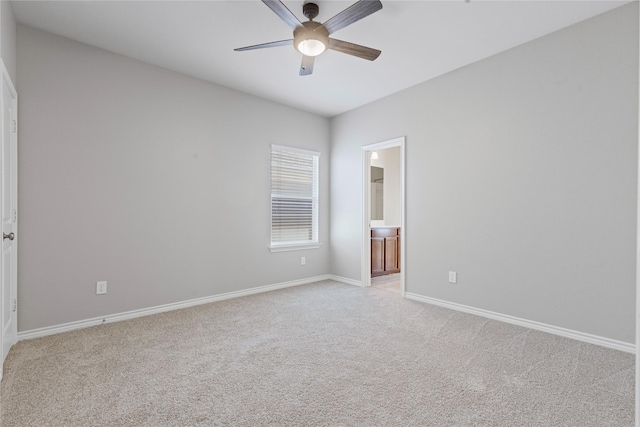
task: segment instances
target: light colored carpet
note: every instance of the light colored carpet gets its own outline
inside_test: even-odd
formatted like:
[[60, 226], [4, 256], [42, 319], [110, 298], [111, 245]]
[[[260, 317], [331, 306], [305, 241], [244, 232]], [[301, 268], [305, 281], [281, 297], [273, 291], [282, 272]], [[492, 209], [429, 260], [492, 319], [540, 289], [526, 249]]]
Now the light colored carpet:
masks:
[[577, 426], [633, 426], [634, 359], [632, 355], [404, 299], [392, 292], [354, 287], [329, 281], [240, 298], [18, 343], [10, 352], [0, 393], [2, 426], [258, 426], [262, 425], [339, 426]]

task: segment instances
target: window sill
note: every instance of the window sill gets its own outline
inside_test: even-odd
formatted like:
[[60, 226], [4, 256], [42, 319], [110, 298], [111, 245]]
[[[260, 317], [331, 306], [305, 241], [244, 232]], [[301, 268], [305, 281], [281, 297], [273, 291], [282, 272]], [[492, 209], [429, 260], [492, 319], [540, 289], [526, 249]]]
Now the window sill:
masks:
[[321, 247], [321, 243], [299, 243], [301, 244], [281, 245], [273, 245], [269, 246], [270, 252], [277, 252], [292, 251], [312, 249], [317, 249]]

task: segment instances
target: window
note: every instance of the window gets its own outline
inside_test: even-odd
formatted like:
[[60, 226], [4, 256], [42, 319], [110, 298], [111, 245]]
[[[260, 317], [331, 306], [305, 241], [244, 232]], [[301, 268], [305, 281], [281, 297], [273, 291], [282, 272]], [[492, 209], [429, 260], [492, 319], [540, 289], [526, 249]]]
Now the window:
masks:
[[318, 234], [318, 195], [319, 153], [311, 151], [280, 146], [272, 145], [271, 158], [271, 252], [278, 251], [304, 249], [319, 247]]

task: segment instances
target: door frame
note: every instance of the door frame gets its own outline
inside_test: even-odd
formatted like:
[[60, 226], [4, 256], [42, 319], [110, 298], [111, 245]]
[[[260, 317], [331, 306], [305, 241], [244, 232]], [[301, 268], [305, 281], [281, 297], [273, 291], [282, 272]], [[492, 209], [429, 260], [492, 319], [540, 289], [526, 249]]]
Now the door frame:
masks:
[[405, 168], [405, 145], [406, 141], [404, 136], [393, 139], [362, 146], [362, 202], [362, 231], [361, 254], [361, 282], [362, 286], [371, 287], [371, 269], [370, 224], [371, 220], [370, 197], [370, 168], [371, 164], [370, 157], [372, 151], [396, 147], [400, 147], [401, 208], [400, 253], [402, 254], [400, 264], [401, 294], [404, 298], [406, 289], [405, 276], [407, 263], [406, 238], [406, 230], [405, 217], [406, 213]]
[[[636, 281], [635, 285], [636, 293], [635, 322], [635, 412], [635, 426], [640, 427], [640, 336], [640, 117], [638, 117], [637, 130], [638, 128], [637, 155], [637, 163], [636, 167], [637, 171], [636, 192], [636, 247]], [[638, 106], [640, 109], [640, 88], [639, 86], [638, 97]]]

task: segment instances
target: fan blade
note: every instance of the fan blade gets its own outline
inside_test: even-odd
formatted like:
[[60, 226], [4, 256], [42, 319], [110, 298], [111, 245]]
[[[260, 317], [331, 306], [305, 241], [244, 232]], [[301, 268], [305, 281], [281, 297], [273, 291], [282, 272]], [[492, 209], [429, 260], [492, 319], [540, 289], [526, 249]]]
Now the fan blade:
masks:
[[315, 60], [315, 56], [309, 56], [303, 55], [301, 66], [299, 74], [301, 76], [309, 75], [312, 74]]
[[274, 12], [289, 26], [294, 29], [302, 25], [302, 24], [296, 16], [279, 0], [262, 0], [264, 4], [265, 4]]
[[294, 44], [293, 43], [293, 39], [290, 39], [286, 40], [276, 41], [272, 42], [255, 45], [243, 47], [234, 49], [234, 51], [243, 51], [260, 49], [274, 47], [290, 45]]
[[328, 20], [323, 24], [330, 34], [339, 30], [355, 22], [372, 14], [377, 11], [382, 9], [382, 3], [378, 0], [360, 0]]
[[381, 53], [381, 50], [374, 49], [356, 44], [335, 39], [329, 38], [329, 49], [330, 49], [347, 54], [372, 61], [376, 59]]

